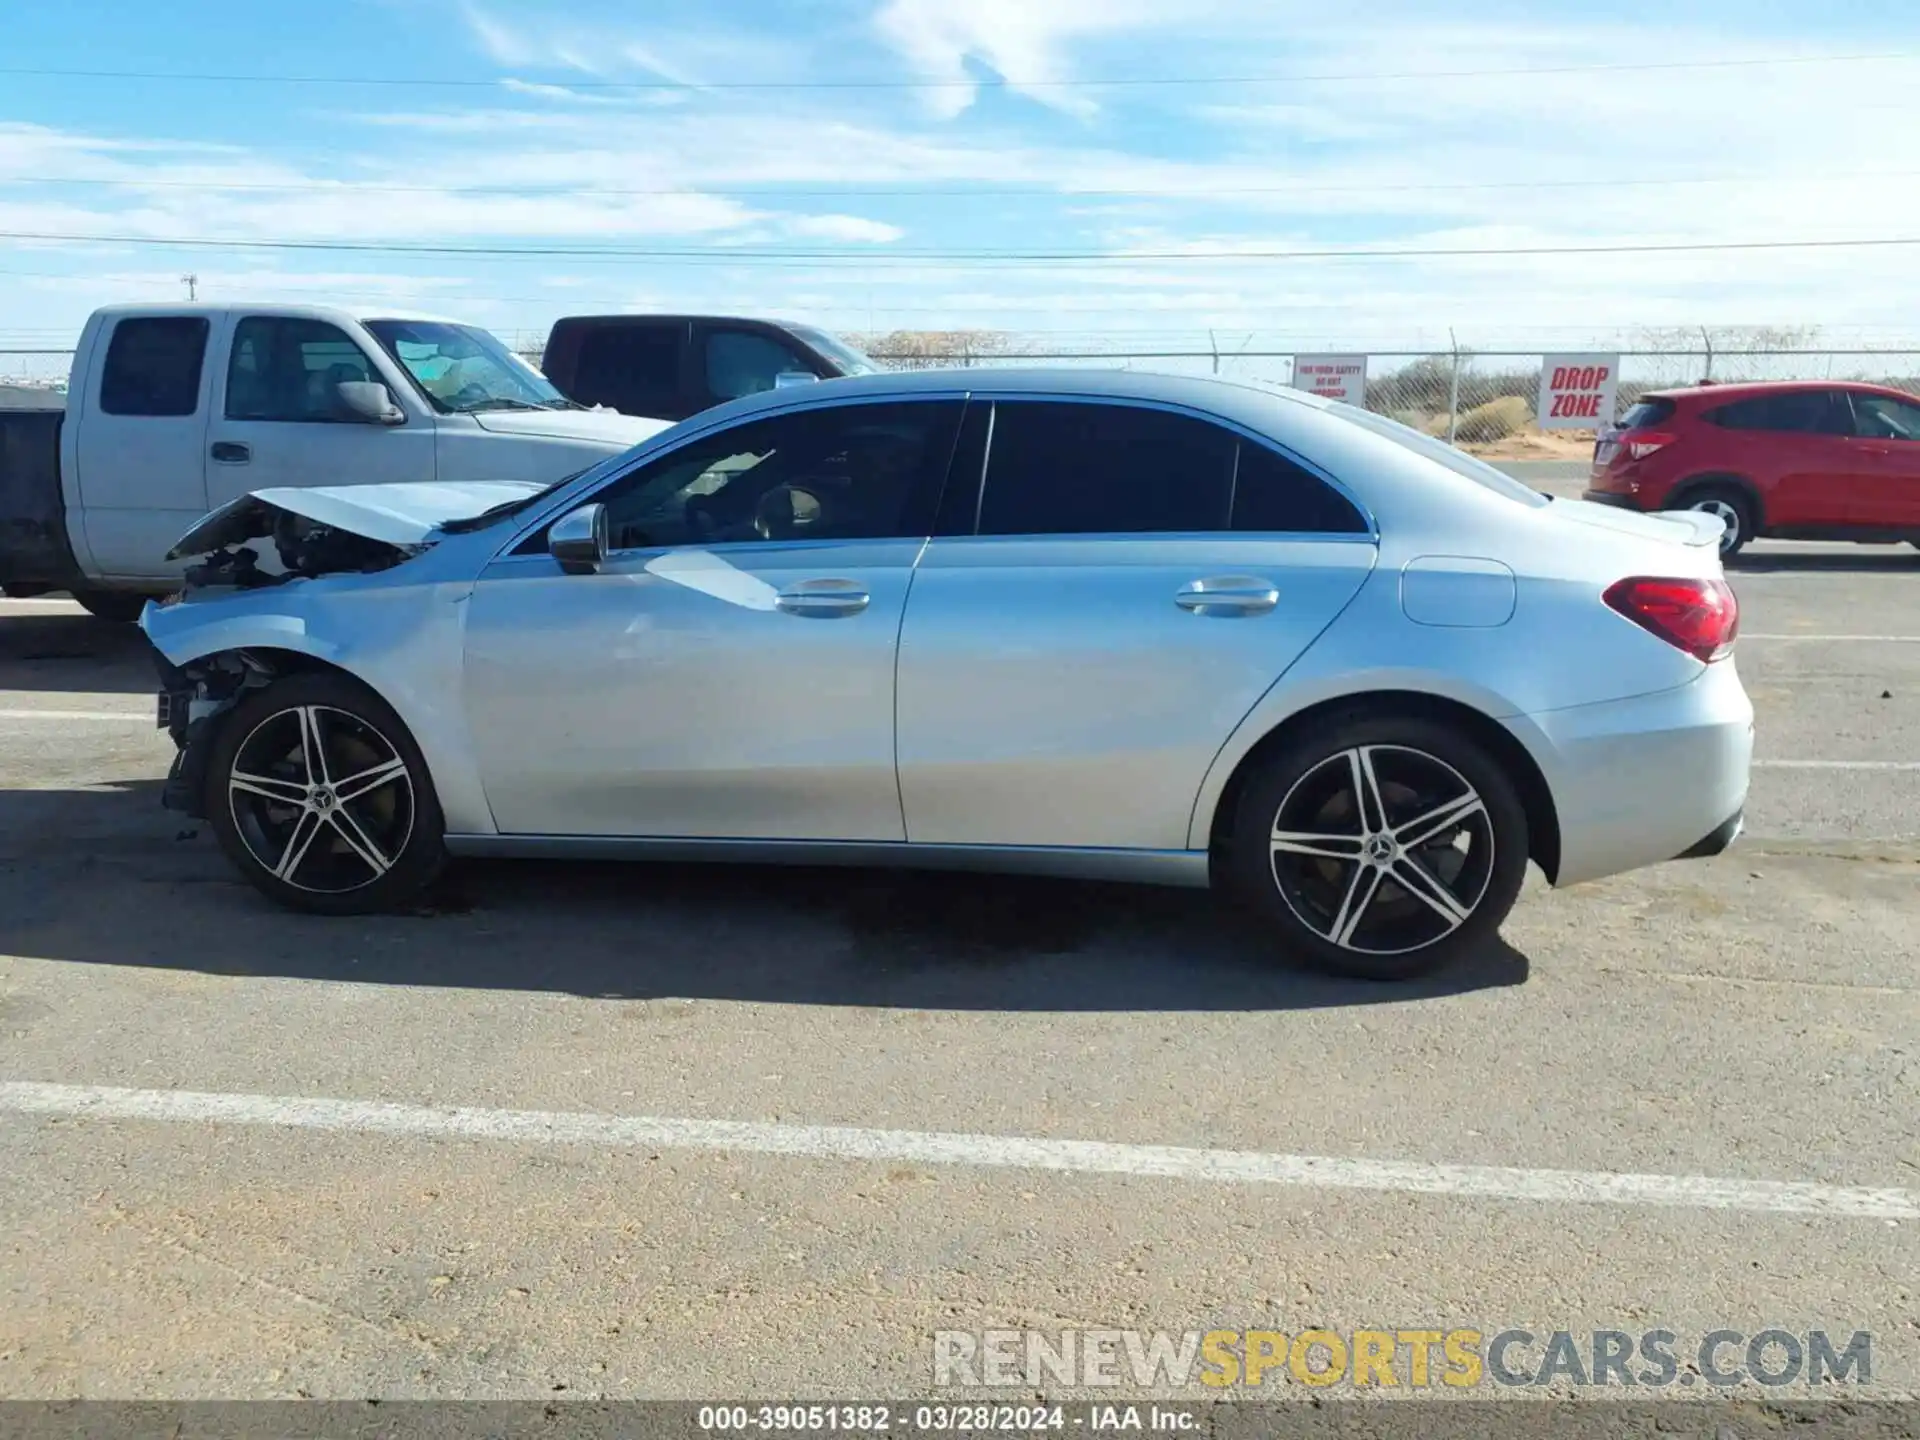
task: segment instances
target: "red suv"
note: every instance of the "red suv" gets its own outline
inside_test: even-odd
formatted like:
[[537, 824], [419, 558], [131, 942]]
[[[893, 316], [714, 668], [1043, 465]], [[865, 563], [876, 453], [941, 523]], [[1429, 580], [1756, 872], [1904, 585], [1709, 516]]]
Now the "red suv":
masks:
[[1644, 511], [1690, 509], [1716, 514], [1726, 525], [1721, 552], [1729, 557], [1755, 537], [1920, 544], [1920, 398], [1880, 386], [1836, 381], [1709, 385], [1644, 394], [1596, 444], [1587, 500]]

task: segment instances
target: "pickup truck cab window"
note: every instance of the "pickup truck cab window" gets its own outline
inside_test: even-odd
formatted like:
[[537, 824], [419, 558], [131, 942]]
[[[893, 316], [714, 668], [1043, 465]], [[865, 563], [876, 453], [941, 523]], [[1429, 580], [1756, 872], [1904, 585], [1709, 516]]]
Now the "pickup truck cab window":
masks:
[[340, 413], [333, 387], [346, 382], [382, 382], [382, 377], [364, 352], [339, 328], [323, 321], [294, 317], [246, 316], [238, 322], [230, 349], [226, 381], [225, 416], [235, 420], [325, 423], [350, 419]]
[[477, 328], [441, 322], [374, 319], [366, 322], [366, 327], [404, 369], [430, 403], [441, 413], [473, 413], [490, 410], [575, 408], [540, 373], [491, 334]]

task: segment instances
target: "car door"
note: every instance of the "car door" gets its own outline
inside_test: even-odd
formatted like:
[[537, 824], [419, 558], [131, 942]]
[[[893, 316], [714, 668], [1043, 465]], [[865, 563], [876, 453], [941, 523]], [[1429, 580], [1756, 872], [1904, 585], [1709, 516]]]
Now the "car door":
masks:
[[610, 555], [594, 574], [564, 574], [535, 531], [484, 570], [467, 608], [464, 687], [473, 739], [496, 826], [504, 834], [892, 841], [905, 838], [894, 758], [894, 675], [901, 616], [964, 405], [957, 396], [806, 407], [701, 435], [610, 480], [591, 498], [604, 505]]
[[[223, 391], [208, 429], [206, 486], [210, 506], [217, 506], [256, 489], [432, 481], [436, 475], [434, 422], [410, 386], [402, 384], [339, 327], [315, 318], [240, 313], [233, 327], [225, 358]], [[373, 424], [342, 409], [333, 387], [342, 382], [370, 382], [386, 385], [403, 418], [396, 424]]]
[[217, 317], [201, 314], [122, 316], [97, 342], [106, 347], [96, 383], [89, 385], [66, 419], [75, 434], [74, 451], [80, 507], [79, 523], [69, 527], [91, 556], [93, 572], [103, 578], [157, 580], [179, 575], [182, 566], [164, 561], [168, 549], [208, 510], [204, 458], [209, 396], [218, 392], [207, 359], [217, 332]]
[[1887, 527], [1920, 533], [1920, 402], [1875, 392], [1851, 391], [1855, 437], [1846, 444], [1851, 457], [1848, 487], [1849, 522], [1862, 527]]
[[[1374, 565], [1371, 524], [1338, 489], [1273, 447], [1198, 416], [1137, 404], [998, 398], [989, 414], [975, 396], [941, 524], [917, 570], [901, 636], [898, 685], [899, 769], [908, 840], [919, 843], [1185, 850], [1191, 809], [1209, 765], [1236, 725], [1351, 600]], [[971, 475], [971, 507], [960, 482]]]
[[[1852, 456], [1848, 450], [1853, 424], [1844, 393], [1833, 390], [1796, 389], [1766, 393], [1726, 404], [1703, 414], [1706, 422], [1738, 436], [1725, 455], [1725, 468], [1755, 480], [1762, 488], [1768, 528], [1842, 526], [1849, 522]], [[1707, 462], [1711, 468], [1721, 468], [1719, 455]]]

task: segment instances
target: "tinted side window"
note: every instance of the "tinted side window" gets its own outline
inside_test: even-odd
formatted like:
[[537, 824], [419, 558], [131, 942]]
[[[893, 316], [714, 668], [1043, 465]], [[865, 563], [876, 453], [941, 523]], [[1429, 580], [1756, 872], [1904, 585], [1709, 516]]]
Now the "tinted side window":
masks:
[[764, 335], [741, 331], [716, 331], [709, 334], [705, 343], [705, 374], [708, 391], [722, 401], [774, 389], [776, 376], [784, 371], [803, 371], [812, 374], [811, 367], [788, 347]]
[[786, 540], [915, 537], [929, 534], [937, 494], [949, 463], [962, 406], [957, 400], [830, 407], [736, 426], [692, 443], [621, 478], [596, 497], [607, 506], [612, 546], [626, 549]]
[[1350, 501], [1312, 473], [1266, 447], [1242, 442], [1234, 482], [1231, 528], [1238, 531], [1343, 534], [1367, 534], [1366, 521]]
[[279, 317], [247, 317], [236, 326], [227, 375], [225, 413], [229, 420], [323, 422], [344, 420], [333, 388], [339, 383], [382, 381], [364, 352], [340, 329], [322, 321]]
[[569, 397], [586, 405], [605, 405], [636, 415], [662, 414], [677, 405], [680, 397], [680, 363], [687, 327], [680, 325], [590, 327], [581, 338], [576, 373]]
[[1920, 403], [1905, 401], [1886, 396], [1857, 392], [1852, 395], [1856, 433], [1863, 438], [1920, 442]]
[[1725, 429], [1768, 432], [1843, 435], [1851, 433], [1852, 423], [1844, 398], [1834, 392], [1801, 391], [1754, 397], [1716, 408], [1703, 416], [1708, 422]]
[[104, 413], [127, 416], [191, 416], [196, 410], [209, 324], [204, 317], [127, 318], [116, 323], [103, 370], [100, 404]]
[[1228, 524], [1236, 436], [1187, 416], [1118, 404], [1015, 401], [997, 404], [978, 530], [991, 535], [1219, 531]]

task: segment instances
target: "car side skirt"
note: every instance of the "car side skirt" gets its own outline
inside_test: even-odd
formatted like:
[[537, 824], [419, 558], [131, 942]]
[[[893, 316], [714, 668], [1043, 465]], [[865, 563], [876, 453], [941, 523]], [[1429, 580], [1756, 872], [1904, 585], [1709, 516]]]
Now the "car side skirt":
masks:
[[678, 837], [624, 837], [448, 834], [444, 841], [450, 853], [463, 857], [665, 861], [837, 866], [1005, 873], [1193, 888], [1210, 886], [1210, 857], [1206, 851], [1040, 847]]

